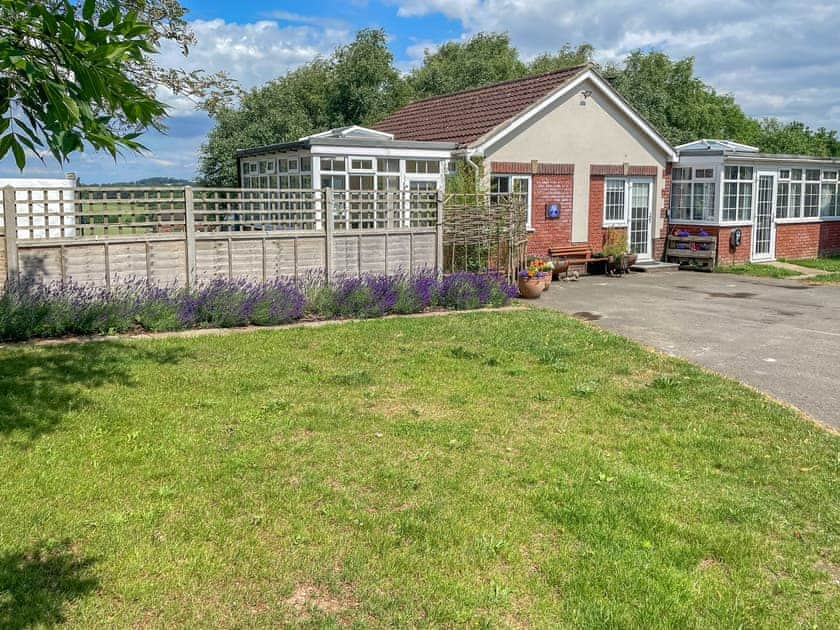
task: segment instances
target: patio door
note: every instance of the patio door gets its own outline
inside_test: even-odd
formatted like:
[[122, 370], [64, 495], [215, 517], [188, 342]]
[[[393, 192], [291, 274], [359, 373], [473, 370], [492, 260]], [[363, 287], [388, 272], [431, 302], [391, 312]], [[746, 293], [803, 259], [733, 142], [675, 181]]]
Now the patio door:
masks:
[[767, 172], [758, 172], [757, 193], [757, 199], [753, 227], [752, 261], [773, 260], [775, 251], [774, 195], [776, 190], [775, 181], [775, 173]]
[[652, 204], [653, 183], [651, 180], [633, 179], [628, 181], [629, 199], [628, 246], [630, 251], [637, 254], [640, 260], [650, 259], [652, 254], [651, 234]]

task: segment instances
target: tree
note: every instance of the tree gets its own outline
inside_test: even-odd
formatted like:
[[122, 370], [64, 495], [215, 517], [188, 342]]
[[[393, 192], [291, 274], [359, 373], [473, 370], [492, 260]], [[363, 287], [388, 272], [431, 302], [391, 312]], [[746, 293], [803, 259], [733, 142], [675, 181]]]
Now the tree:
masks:
[[546, 52], [539, 55], [528, 64], [527, 69], [527, 74], [539, 74], [593, 62], [594, 48], [591, 44], [586, 43], [580, 44], [577, 48], [573, 48], [570, 44], [566, 43], [555, 53]]
[[754, 138], [758, 128], [756, 121], [747, 117], [731, 96], [718, 94], [694, 75], [694, 59], [690, 57], [672, 61], [665, 53], [634, 51], [627, 57], [623, 68], [608, 67], [603, 71], [615, 88], [655, 127], [673, 144], [680, 144], [700, 138], [723, 138], [745, 141]]
[[408, 82], [416, 98], [435, 96], [525, 76], [527, 69], [524, 63], [520, 60], [518, 52], [511, 44], [507, 34], [487, 33], [480, 33], [465, 42], [447, 42], [435, 51], [425, 51], [423, 64], [409, 75]]
[[295, 140], [301, 136], [332, 127], [354, 124], [371, 124], [408, 101], [408, 90], [393, 65], [393, 57], [387, 46], [385, 33], [380, 30], [362, 29], [349, 45], [337, 49], [329, 59], [318, 59], [245, 94], [237, 107], [219, 107], [214, 114], [215, 124], [202, 148], [199, 168], [202, 180], [206, 185], [235, 186], [238, 181], [235, 153], [238, 149]]
[[161, 68], [154, 61], [158, 43], [164, 39], [177, 41], [186, 53], [192, 40], [183, 18], [184, 9], [172, 0], [131, 0], [123, 4], [98, 0], [85, 0], [80, 6], [65, 0], [34, 2], [27, 0], [0, 0], [0, 159], [11, 151], [18, 167], [23, 169], [27, 160], [26, 148], [39, 156], [47, 150], [61, 163], [73, 152], [83, 150], [86, 144], [115, 156], [120, 149], [139, 150], [143, 148], [137, 139], [148, 127], [160, 128], [167, 109], [154, 93], [161, 85], [176, 93], [189, 95], [205, 101], [212, 108], [231, 91], [232, 83], [223, 76]]
[[383, 30], [363, 29], [358, 32], [354, 42], [337, 50], [333, 56], [333, 78], [329, 92], [329, 105], [334, 117], [334, 127], [350, 124], [369, 124], [378, 120], [407, 102], [407, 92], [398, 72], [393, 65], [393, 55], [388, 47], [386, 34]]

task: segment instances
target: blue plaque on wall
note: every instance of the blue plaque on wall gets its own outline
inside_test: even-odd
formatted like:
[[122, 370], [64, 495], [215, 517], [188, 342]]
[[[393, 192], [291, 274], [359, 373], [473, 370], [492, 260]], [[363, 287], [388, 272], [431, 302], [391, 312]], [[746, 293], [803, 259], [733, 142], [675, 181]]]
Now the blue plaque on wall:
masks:
[[545, 212], [546, 219], [552, 220], [560, 218], [560, 208], [559, 204], [546, 204], [546, 214]]

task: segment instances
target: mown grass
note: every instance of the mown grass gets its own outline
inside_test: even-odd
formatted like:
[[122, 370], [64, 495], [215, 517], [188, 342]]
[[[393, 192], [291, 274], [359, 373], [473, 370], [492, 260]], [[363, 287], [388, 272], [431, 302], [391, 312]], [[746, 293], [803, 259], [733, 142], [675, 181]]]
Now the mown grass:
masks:
[[381, 321], [208, 337], [0, 349], [0, 455], [4, 464], [0, 501], [0, 625], [153, 626], [270, 626], [689, 627], [837, 627], [840, 623], [840, 455], [840, 438], [749, 389], [557, 314], [531, 310]]
[[810, 283], [823, 284], [840, 284], [840, 256], [831, 256], [812, 259], [789, 260], [788, 262], [810, 268], [823, 270], [828, 273], [810, 277], [806, 280]]
[[800, 266], [827, 271], [830, 272], [840, 273], [840, 256], [830, 256], [811, 259], [798, 259], [792, 260], [786, 259], [786, 261]]
[[742, 263], [744, 264], [722, 265], [715, 266], [715, 271], [721, 273], [726, 273], [779, 279], [793, 277], [801, 275], [797, 272], [791, 270], [773, 266], [773, 265], [750, 263]]

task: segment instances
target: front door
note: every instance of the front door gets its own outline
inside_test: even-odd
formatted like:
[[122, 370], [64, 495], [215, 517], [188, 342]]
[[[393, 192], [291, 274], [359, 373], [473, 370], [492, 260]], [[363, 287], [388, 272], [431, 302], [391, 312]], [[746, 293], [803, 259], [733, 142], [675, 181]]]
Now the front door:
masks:
[[629, 180], [629, 206], [628, 246], [630, 251], [637, 254], [640, 260], [651, 259], [651, 237], [652, 199], [653, 183], [648, 180]]
[[775, 188], [775, 173], [759, 172], [757, 186], [757, 199], [753, 230], [752, 261], [774, 260], [775, 240], [774, 202]]

